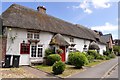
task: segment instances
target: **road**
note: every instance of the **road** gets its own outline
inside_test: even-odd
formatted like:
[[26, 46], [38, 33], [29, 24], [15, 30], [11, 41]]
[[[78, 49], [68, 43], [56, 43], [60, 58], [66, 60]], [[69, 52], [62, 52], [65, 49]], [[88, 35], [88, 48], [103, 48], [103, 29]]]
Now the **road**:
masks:
[[110, 72], [111, 73], [107, 75], [106, 78], [118, 78], [118, 66], [117, 66]]
[[[70, 78], [100, 78], [104, 76], [107, 71], [110, 71], [108, 70], [114, 66], [114, 65], [118, 63], [118, 58], [114, 58], [116, 59], [113, 59], [109, 61], [103, 63], [91, 68], [88, 68], [86, 71], [82, 72], [79, 73], [74, 75], [70, 76]], [[117, 70], [117, 69], [116, 68], [116, 70]], [[113, 76], [114, 76], [114, 75], [113, 74]]]

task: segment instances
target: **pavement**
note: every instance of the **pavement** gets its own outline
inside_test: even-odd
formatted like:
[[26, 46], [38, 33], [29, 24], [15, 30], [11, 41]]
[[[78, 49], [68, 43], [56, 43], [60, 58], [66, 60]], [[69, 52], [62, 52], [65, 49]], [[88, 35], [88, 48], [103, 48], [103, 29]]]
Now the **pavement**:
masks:
[[58, 78], [58, 77], [48, 73], [42, 71], [28, 66], [23, 66], [22, 68], [30, 72], [30, 73], [35, 75], [36, 76], [38, 77], [36, 78]]
[[87, 70], [83, 72], [77, 73], [79, 74], [72, 75], [68, 78], [102, 78], [106, 73], [107, 72], [115, 65], [118, 63], [118, 56], [117, 58], [110, 60], [101, 64], [97, 65], [96, 66], [91, 68], [87, 68]]

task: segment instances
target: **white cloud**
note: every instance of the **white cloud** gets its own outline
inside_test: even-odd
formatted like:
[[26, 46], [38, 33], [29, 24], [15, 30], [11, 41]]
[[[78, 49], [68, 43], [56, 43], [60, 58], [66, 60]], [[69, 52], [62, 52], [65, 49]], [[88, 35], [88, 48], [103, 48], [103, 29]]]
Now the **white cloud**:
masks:
[[[90, 8], [92, 7], [96, 9], [101, 8], [108, 8], [112, 5], [109, 3], [109, 0], [85, 0], [82, 2], [77, 6], [72, 6], [72, 8], [77, 9], [81, 8], [81, 10], [82, 8], [84, 12], [90, 14], [94, 11]], [[67, 6], [67, 8], [68, 8], [68, 7]], [[69, 6], [69, 8], [70, 8], [70, 7]]]
[[105, 32], [108, 31], [114, 31], [118, 30], [118, 26], [116, 25], [111, 24], [107, 22], [104, 24], [106, 25], [98, 26], [91, 27], [91, 29], [101, 31]]
[[109, 2], [108, 4], [109, 0], [92, 0], [92, 5], [93, 3], [94, 8], [109, 8], [111, 6]]
[[90, 7], [89, 1], [88, 3], [87, 0], [84, 0], [82, 3], [77, 6], [72, 6], [72, 8], [79, 9], [79, 8], [83, 9], [84, 12], [90, 14], [92, 13], [92, 10], [88, 7]]
[[91, 14], [93, 11], [88, 8], [87, 8], [83, 11], [89, 14]]
[[117, 39], [118, 37], [118, 25], [114, 25], [107, 22], [104, 24], [105, 25], [91, 27], [92, 30], [95, 30], [102, 31], [103, 34], [106, 34], [111, 33], [114, 39]]

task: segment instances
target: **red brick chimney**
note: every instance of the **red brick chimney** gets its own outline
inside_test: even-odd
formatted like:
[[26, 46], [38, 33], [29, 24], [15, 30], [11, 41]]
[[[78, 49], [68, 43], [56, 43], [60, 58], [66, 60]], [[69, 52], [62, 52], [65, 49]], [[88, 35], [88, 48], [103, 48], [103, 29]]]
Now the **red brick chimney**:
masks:
[[43, 6], [38, 6], [37, 8], [38, 12], [42, 13], [46, 13], [46, 8]]

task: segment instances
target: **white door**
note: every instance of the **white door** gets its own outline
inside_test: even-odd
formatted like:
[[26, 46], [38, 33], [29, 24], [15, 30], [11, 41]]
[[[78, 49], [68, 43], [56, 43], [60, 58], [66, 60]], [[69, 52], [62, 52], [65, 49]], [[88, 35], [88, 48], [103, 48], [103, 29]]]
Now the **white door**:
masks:
[[30, 57], [29, 59], [29, 54], [21, 54], [20, 57], [20, 65], [29, 65], [30, 63], [30, 59], [29, 61]]

